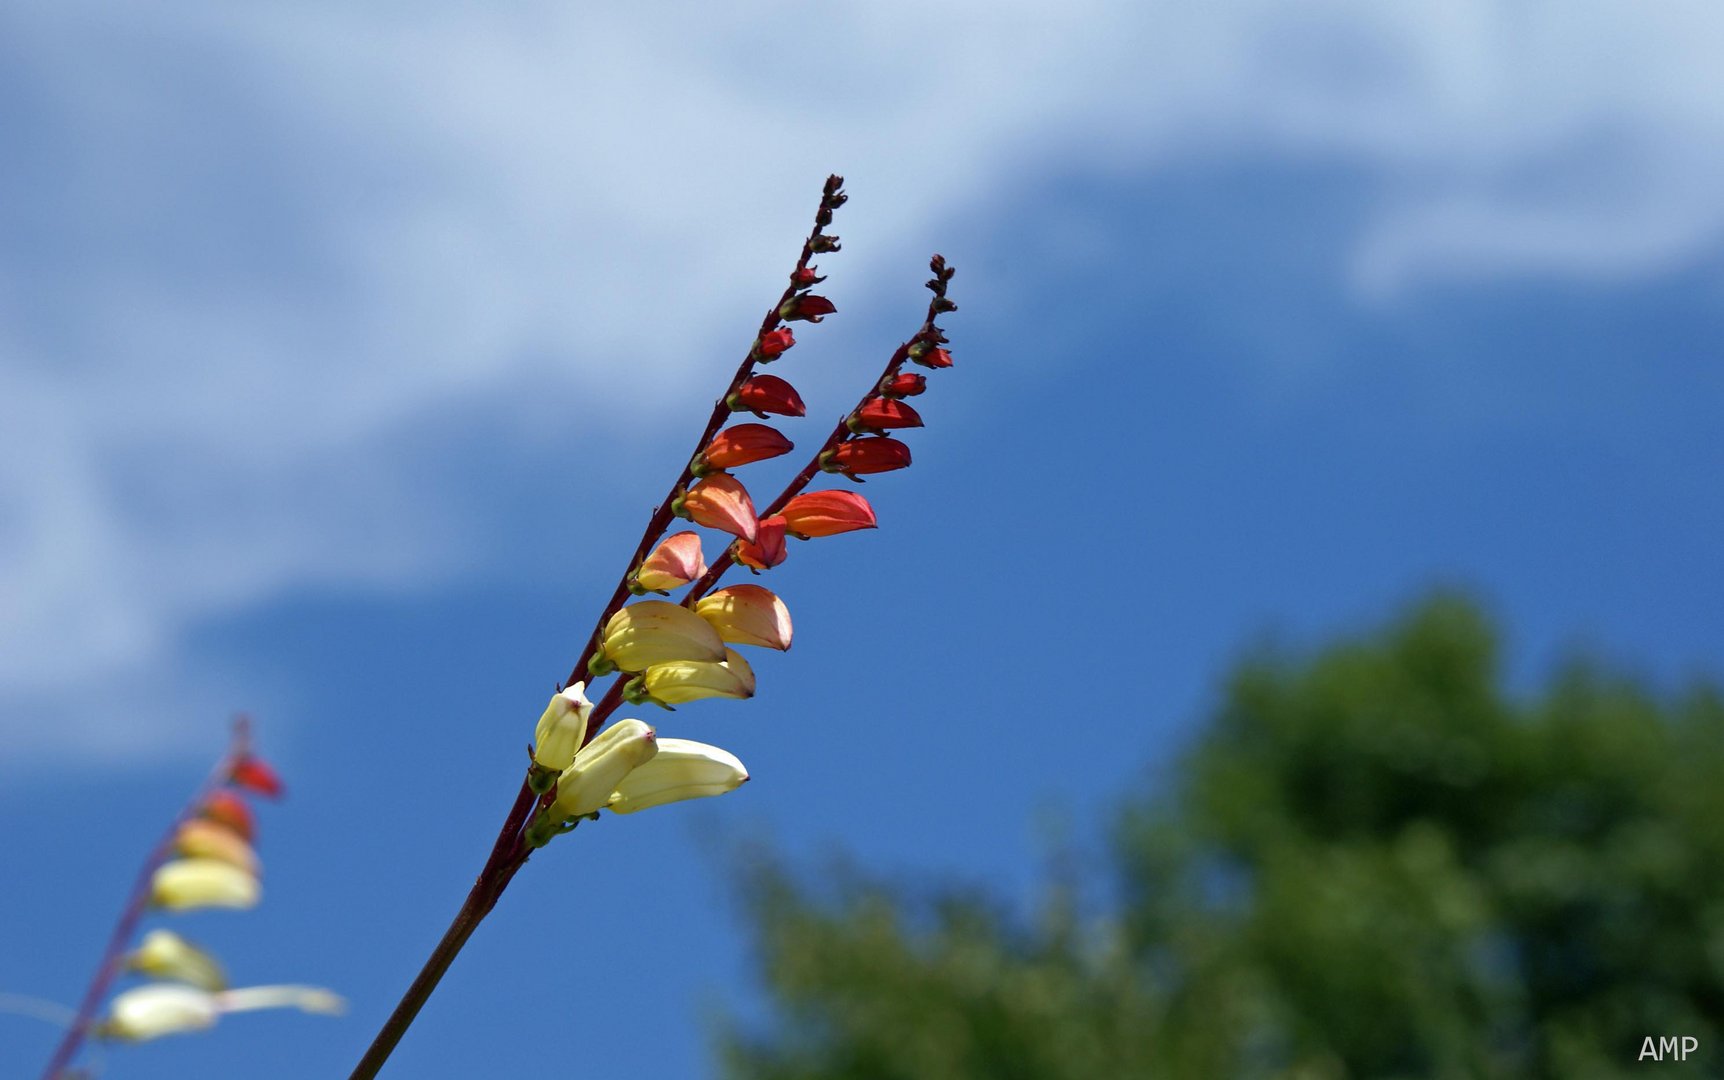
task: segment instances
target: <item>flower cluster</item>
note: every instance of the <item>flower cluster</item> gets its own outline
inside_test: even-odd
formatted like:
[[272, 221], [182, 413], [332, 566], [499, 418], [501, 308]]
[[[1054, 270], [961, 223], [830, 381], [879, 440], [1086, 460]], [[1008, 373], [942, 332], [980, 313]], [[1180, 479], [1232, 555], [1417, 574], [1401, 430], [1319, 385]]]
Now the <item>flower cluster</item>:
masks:
[[[247, 750], [242, 729], [237, 750], [218, 768], [212, 784], [173, 827], [149, 874], [142, 900], [148, 908], [177, 913], [206, 909], [248, 909], [259, 903], [261, 866], [253, 846], [257, 825], [246, 795], [280, 798], [283, 786], [273, 767]], [[118, 958], [117, 968], [150, 980], [116, 994], [93, 1034], [113, 1040], [142, 1041], [170, 1034], [208, 1029], [224, 1013], [274, 1007], [294, 1007], [310, 1012], [339, 1013], [343, 1000], [326, 990], [300, 986], [230, 988], [222, 966], [211, 952], [170, 930], [156, 927], [144, 934], [135, 947]]]
[[[623, 813], [734, 790], [749, 778], [740, 760], [718, 746], [658, 736], [654, 726], [633, 717], [599, 728], [620, 703], [673, 707], [707, 698], [747, 699], [756, 693], [755, 673], [740, 648], [790, 649], [793, 627], [787, 605], [769, 589], [752, 583], [713, 588], [727, 570], [738, 563], [757, 575], [786, 561], [789, 538], [804, 540], [877, 527], [875, 511], [861, 494], [846, 490], [804, 490], [820, 474], [838, 474], [860, 483], [864, 476], [904, 468], [911, 463], [910, 447], [895, 434], [924, 423], [908, 399], [925, 393], [927, 376], [902, 370], [908, 363], [934, 370], [953, 366], [937, 317], [957, 307], [945, 295], [953, 272], [939, 255], [932, 259], [931, 301], [921, 329], [894, 352], [884, 371], [775, 500], [760, 510], [736, 470], [792, 452], [794, 443], [773, 425], [756, 422], [725, 423], [741, 412], [758, 419], [805, 416], [804, 400], [787, 380], [755, 369], [782, 360], [797, 343], [789, 322], [818, 323], [837, 310], [831, 300], [810, 290], [826, 279], [807, 263], [812, 254], [839, 251], [838, 240], [823, 233], [845, 197], [836, 176], [826, 186], [816, 225], [780, 302], [768, 315], [685, 470], [648, 529], [626, 576], [599, 623], [592, 649], [540, 716], [528, 782], [539, 808], [523, 835], [532, 849], [605, 809]], [[723, 535], [724, 548], [709, 563], [701, 533], [690, 528], [665, 535], [673, 517]], [[596, 706], [586, 695], [591, 681], [615, 675], [616, 681]], [[681, 599], [628, 599], [653, 594], [666, 597], [685, 588]]]

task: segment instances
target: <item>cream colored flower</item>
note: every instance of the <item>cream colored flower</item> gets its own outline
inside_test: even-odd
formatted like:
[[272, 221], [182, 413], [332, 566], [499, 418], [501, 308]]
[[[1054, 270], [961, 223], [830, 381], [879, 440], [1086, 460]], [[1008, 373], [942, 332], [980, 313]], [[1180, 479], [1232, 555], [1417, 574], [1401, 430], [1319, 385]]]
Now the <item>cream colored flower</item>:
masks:
[[682, 606], [665, 601], [649, 600], [627, 606], [619, 610], [605, 625], [602, 648], [605, 658], [622, 670], [639, 673], [656, 664], [678, 661], [720, 661], [724, 659], [724, 645], [718, 634], [707, 621]]
[[651, 759], [657, 752], [655, 732], [651, 726], [637, 719], [623, 719], [606, 729], [576, 755], [570, 767], [564, 771], [557, 784], [554, 810], [564, 818], [576, 818], [592, 813], [605, 805], [619, 784], [629, 772]]
[[718, 747], [689, 740], [667, 738], [658, 740], [658, 752], [648, 761], [629, 772], [618, 785], [608, 805], [612, 811], [624, 814], [685, 800], [722, 794], [734, 790], [749, 779], [746, 769], [734, 755]]
[[557, 772], [569, 767], [584, 738], [593, 706], [584, 693], [584, 682], [576, 682], [552, 697], [537, 724], [535, 735], [534, 761], [544, 768]]
[[152, 904], [173, 910], [187, 910], [212, 907], [221, 908], [248, 909], [259, 903], [261, 890], [258, 879], [249, 872], [228, 862], [208, 857], [194, 857], [167, 862], [156, 870], [152, 882]]
[[713, 697], [744, 699], [752, 697], [755, 691], [755, 677], [749, 664], [734, 650], [726, 648], [722, 662], [679, 661], [655, 665], [647, 669], [643, 684], [645, 691], [655, 700], [664, 704], [673, 705]]
[[208, 991], [223, 990], [227, 984], [222, 968], [213, 955], [169, 930], [153, 929], [144, 935], [138, 947], [125, 958], [126, 969], [148, 975], [156, 979], [187, 984]]
[[162, 983], [136, 987], [120, 993], [111, 1002], [108, 1016], [95, 1030], [100, 1037], [128, 1041], [145, 1041], [167, 1035], [211, 1029], [222, 1014], [271, 1008], [295, 1008], [305, 1012], [335, 1015], [345, 1011], [345, 1000], [330, 991], [315, 987], [284, 985], [241, 988], [214, 993], [191, 986]]

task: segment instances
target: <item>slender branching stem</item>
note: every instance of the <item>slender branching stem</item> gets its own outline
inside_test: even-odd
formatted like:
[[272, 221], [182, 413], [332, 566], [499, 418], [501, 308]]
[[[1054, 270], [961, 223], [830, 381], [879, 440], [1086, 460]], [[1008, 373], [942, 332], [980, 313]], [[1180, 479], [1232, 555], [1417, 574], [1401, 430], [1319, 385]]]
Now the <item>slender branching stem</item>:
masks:
[[90, 1033], [97, 1012], [112, 985], [123, 970], [125, 954], [148, 907], [155, 870], [173, 856], [176, 836], [184, 823], [196, 815], [211, 794], [230, 779], [235, 766], [248, 755], [250, 747], [250, 724], [243, 716], [234, 722], [229, 746], [200, 787], [175, 818], [142, 863], [127, 900], [111, 932], [107, 945], [62, 1039], [41, 1074], [41, 1080], [57, 1080], [72, 1063]]

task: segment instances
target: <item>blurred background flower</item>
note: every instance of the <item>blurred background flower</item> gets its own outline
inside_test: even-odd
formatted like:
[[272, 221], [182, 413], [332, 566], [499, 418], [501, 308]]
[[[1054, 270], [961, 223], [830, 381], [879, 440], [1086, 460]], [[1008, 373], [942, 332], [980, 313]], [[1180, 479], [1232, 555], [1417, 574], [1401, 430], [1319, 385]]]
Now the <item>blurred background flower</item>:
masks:
[[[811, 415], [774, 426], [811, 446], [920, 316], [922, 266], [939, 249], [960, 269], [950, 330], [962, 388], [917, 399], [916, 467], [868, 486], [883, 526], [801, 547], [773, 581], [797, 601], [797, 662], [759, 656], [761, 694], [718, 738], [755, 779], [728, 798], [585, 835], [580, 853], [514, 891], [395, 1063], [404, 1076], [470, 1076], [529, 1065], [483, 1037], [540, 1003], [495, 990], [604, 881], [659, 931], [603, 964], [615, 1039], [593, 1041], [589, 1069], [614, 1072], [650, 1043], [668, 1076], [707, 1070], [701, 1016], [750, 978], [722, 864], [703, 858], [692, 820], [774, 835], [794, 855], [840, 840], [869, 865], [907, 875], [956, 873], [1026, 904], [1036, 893], [1044, 806], [1090, 837], [1152, 762], [1188, 743], [1239, 643], [1269, 629], [1299, 641], [1370, 622], [1436, 578], [1473, 585], [1512, 630], [1506, 686], [1526, 690], [1574, 642], [1632, 659], [1661, 688], [1724, 660], [1724, 577], [1716, 573], [1724, 331], [1724, 91], [1712, 48], [1724, 19], [1712, 5], [1373, 4], [877, 3], [818, 13], [780, 3], [514, 8], [47, 4], [23, 0], [0, 18], [0, 789], [0, 823], [37, 886], [0, 895], [7, 988], [69, 999], [94, 958], [41, 950], [105, 924], [153, 822], [108, 813], [67, 852], [67, 796], [100, 767], [104, 806], [173, 805], [233, 707], [255, 710], [303, 800], [270, 846], [271, 902], [246, 917], [255, 970], [292, 970], [308, 939], [323, 943], [317, 977], [350, 993], [355, 1017], [381, 1016], [454, 909], [521, 766], [521, 730], [570, 666], [658, 491], [779, 288], [823, 177], [845, 174], [844, 249], [819, 261], [839, 310], [798, 336], [796, 382]], [[129, 1059], [162, 1075], [237, 1070], [264, 1080], [347, 1069], [371, 1032], [350, 1018], [305, 1039], [271, 1012], [200, 1038], [148, 1044]], [[259, 1058], [274, 1031], [295, 1053]], [[91, 683], [124, 693], [92, 709]]]

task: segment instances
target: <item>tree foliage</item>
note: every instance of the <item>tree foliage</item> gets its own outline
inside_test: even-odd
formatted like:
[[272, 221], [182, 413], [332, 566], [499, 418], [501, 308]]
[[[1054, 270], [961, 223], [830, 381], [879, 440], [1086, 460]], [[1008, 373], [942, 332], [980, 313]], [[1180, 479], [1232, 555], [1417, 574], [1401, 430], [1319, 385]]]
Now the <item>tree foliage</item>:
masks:
[[733, 1025], [721, 1050], [728, 1074], [753, 1080], [1090, 1080], [1101, 1077], [1603, 1077], [1645, 1072], [1638, 1056], [1645, 1036], [1694, 1035], [1701, 1046], [1683, 1071], [1714, 1075], [1724, 1034], [1724, 700], [1705, 687], [1671, 700], [1595, 663], [1575, 663], [1526, 700], [1504, 690], [1496, 633], [1478, 609], [1460, 598], [1436, 597], [1377, 635], [1339, 642], [1310, 657], [1257, 656], [1234, 673], [1224, 701], [1169, 783], [1127, 800], [1110, 847], [1118, 903], [1105, 918], [1080, 920], [1057, 902], [1029, 926], [977, 895], [919, 900], [877, 883], [818, 890], [769, 865], [756, 877], [753, 910], [775, 1022], [755, 1031]]

